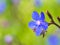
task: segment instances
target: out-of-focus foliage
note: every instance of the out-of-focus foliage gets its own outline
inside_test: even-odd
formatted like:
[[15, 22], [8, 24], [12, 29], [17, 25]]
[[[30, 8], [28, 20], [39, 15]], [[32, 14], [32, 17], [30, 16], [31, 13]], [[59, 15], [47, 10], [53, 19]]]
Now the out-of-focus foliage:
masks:
[[[17, 7], [12, 4], [11, 0], [6, 0], [7, 4], [5, 11], [1, 14], [0, 15], [0, 38], [1, 42], [0, 40], [0, 45], [6, 45], [5, 41], [4, 40], [4, 36], [10, 34], [8, 35], [12, 35], [13, 39], [13, 45], [19, 45], [19, 43], [22, 45], [48, 45], [47, 40], [50, 35], [54, 34], [57, 29], [58, 28], [54, 25], [49, 26], [49, 28], [47, 30], [46, 34], [44, 38], [41, 37], [43, 36], [36, 36], [34, 32], [28, 27], [28, 23], [29, 23], [31, 19], [32, 21], [32, 13], [33, 11], [37, 11], [39, 14], [42, 10], [44, 12], [45, 16], [45, 20], [48, 22], [50, 22], [50, 20], [47, 15], [46, 12], [46, 10], [50, 10], [49, 11], [52, 15], [55, 22], [60, 25], [60, 24], [57, 19], [58, 18], [55, 18], [59, 16], [60, 18], [60, 4], [56, 2], [58, 2], [58, 0], [41, 0], [42, 4], [42, 6], [39, 6], [39, 8], [34, 5], [34, 0], [20, 0], [20, 1]], [[7, 22], [6, 23], [6, 21], [7, 21]], [[5, 22], [5, 23], [4, 24], [4, 22]], [[7, 23], [8, 23], [8, 24], [7, 25]]]

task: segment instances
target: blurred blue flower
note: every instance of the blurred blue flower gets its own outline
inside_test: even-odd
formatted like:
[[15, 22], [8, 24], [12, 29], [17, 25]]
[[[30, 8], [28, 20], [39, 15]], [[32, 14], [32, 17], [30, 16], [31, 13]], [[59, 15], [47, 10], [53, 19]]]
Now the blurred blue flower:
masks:
[[0, 0], [0, 13], [3, 13], [6, 8], [6, 1], [4, 0]]
[[11, 43], [13, 39], [14, 38], [10, 35], [6, 35], [4, 38], [4, 41], [7, 43]]
[[41, 33], [43, 29], [44, 30], [46, 31], [48, 27], [48, 23], [46, 22], [45, 21], [45, 17], [43, 12], [41, 12], [40, 16], [35, 10], [32, 14], [33, 21], [29, 22], [29, 26], [31, 29], [35, 29], [35, 32], [38, 37]]
[[60, 4], [60, 0], [56, 0], [57, 3]]
[[50, 45], [58, 45], [58, 41], [59, 41], [58, 37], [55, 35], [51, 35], [50, 37], [49, 35], [48, 41]]
[[34, 0], [34, 4], [37, 8], [38, 7], [42, 6], [42, 1], [40, 0]]

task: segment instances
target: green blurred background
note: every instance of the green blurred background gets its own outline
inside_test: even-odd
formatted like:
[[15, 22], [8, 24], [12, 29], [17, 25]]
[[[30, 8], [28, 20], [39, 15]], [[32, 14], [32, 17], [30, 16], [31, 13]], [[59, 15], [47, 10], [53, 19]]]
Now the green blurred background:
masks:
[[[8, 20], [10, 25], [8, 27], [4, 27], [2, 25], [0, 25], [0, 39], [1, 41], [0, 41], [0, 45], [7, 45], [5, 44], [3, 39], [5, 35], [10, 34], [10, 35], [13, 35], [14, 38], [15, 38], [15, 41], [17, 39], [22, 45], [48, 45], [48, 43], [47, 40], [49, 35], [52, 35], [53, 33], [55, 33], [56, 30], [58, 29], [55, 25], [51, 25], [51, 26], [49, 26], [49, 28], [47, 30], [46, 34], [44, 38], [42, 38], [42, 36], [36, 36], [35, 33], [32, 31], [33, 30], [28, 27], [28, 23], [32, 20], [32, 13], [33, 11], [37, 11], [39, 14], [41, 11], [43, 11], [45, 15], [45, 19], [47, 22], [50, 22], [50, 20], [49, 17], [47, 16], [47, 14], [46, 14], [46, 10], [48, 10], [52, 14], [54, 21], [59, 25], [60, 25], [60, 23], [58, 22], [57, 18], [59, 16], [60, 17], [60, 2], [58, 0], [41, 0], [41, 5], [39, 7], [37, 7], [34, 5], [34, 0], [20, 0], [20, 2], [19, 5], [18, 5], [16, 10], [14, 8], [16, 8], [16, 7], [13, 7], [13, 6], [10, 0], [6, 0], [7, 1], [7, 7], [4, 13], [3, 14], [0, 14], [0, 24], [2, 20], [4, 21], [4, 20]], [[13, 42], [14, 44], [13, 45], [19, 45], [17, 44], [19, 42], [15, 43], [15, 42]], [[13, 10], [12, 10], [12, 7], [13, 7]], [[14, 36], [16, 36], [14, 37]], [[16, 37], [16, 38], [15, 38]]]

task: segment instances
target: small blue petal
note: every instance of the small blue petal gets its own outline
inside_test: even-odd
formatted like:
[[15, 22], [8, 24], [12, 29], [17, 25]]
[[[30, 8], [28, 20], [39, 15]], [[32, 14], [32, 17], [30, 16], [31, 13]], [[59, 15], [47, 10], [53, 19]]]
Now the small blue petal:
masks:
[[0, 2], [0, 13], [4, 12], [4, 11], [6, 7], [6, 3], [4, 2]]
[[44, 30], [47, 30], [48, 26], [48, 23], [47, 22], [43, 22], [41, 23]]
[[40, 20], [44, 20], [43, 21], [45, 20], [45, 16], [43, 12], [41, 12], [40, 16]]
[[32, 18], [35, 20], [38, 20], [39, 19], [39, 15], [35, 10], [32, 14]]
[[42, 27], [38, 27], [35, 32], [36, 34], [36, 36], [40, 36], [40, 35], [42, 31]]
[[51, 35], [50, 37], [49, 35], [48, 41], [50, 45], [58, 45], [58, 41], [59, 41], [57, 36], [55, 35]]
[[30, 21], [32, 22], [29, 22], [29, 27], [33, 29], [36, 28], [37, 25], [36, 24], [34, 21]]

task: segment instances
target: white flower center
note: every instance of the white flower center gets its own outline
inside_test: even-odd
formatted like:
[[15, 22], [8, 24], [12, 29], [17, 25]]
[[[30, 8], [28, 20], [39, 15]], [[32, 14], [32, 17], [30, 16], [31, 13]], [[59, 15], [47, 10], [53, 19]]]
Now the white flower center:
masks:
[[37, 23], [35, 24], [40, 25], [41, 22], [39, 20], [35, 22]]

